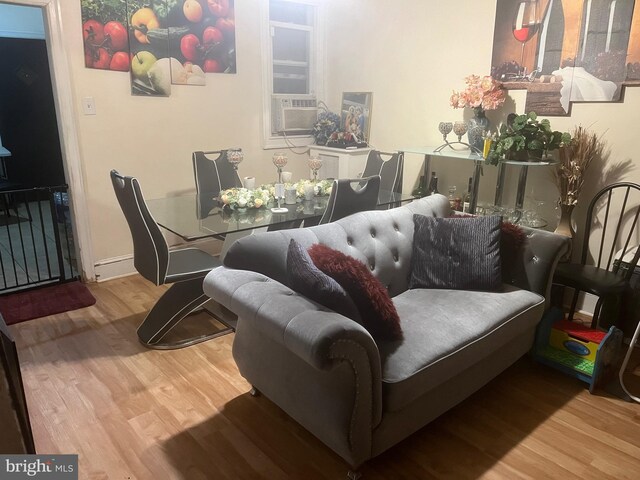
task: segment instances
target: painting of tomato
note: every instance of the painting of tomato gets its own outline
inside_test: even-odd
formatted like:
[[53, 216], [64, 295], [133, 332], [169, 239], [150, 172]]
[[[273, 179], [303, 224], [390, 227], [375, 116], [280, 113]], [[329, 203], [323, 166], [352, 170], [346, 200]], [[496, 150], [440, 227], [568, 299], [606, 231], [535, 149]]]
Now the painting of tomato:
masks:
[[[117, 71], [129, 71], [128, 61], [126, 65], [122, 61], [125, 55], [129, 57], [129, 37], [127, 29], [126, 0], [81, 0], [82, 32], [84, 45], [85, 65], [88, 68]], [[112, 61], [113, 57], [117, 61]]]
[[169, 0], [164, 19], [168, 27], [169, 55], [184, 65], [188, 63], [197, 66], [206, 73], [236, 73], [235, 36], [235, 23], [234, 0]]

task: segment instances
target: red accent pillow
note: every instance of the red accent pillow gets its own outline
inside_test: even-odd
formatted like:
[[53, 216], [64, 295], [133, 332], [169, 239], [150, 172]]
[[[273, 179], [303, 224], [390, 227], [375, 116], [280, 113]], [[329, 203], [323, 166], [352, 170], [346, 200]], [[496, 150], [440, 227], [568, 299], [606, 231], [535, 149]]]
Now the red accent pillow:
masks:
[[323, 272], [338, 282], [346, 291], [357, 306], [363, 327], [377, 340], [398, 340], [403, 337], [398, 314], [387, 290], [362, 262], [341, 252], [321, 244], [314, 244], [308, 250], [310, 256], [316, 266]]

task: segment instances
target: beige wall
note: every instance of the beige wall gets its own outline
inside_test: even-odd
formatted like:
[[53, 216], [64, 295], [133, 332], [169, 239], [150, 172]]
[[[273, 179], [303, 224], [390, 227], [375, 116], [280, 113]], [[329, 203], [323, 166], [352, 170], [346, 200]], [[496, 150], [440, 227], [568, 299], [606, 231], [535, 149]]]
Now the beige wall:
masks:
[[[243, 0], [236, 5], [237, 39], [237, 75], [207, 74], [207, 86], [174, 86], [169, 98], [144, 98], [130, 95], [129, 74], [84, 68], [80, 6], [80, 1], [60, 2], [75, 96], [76, 111], [95, 262], [99, 263], [131, 253], [132, 249], [129, 231], [115, 199], [108, 172], [114, 167], [122, 173], [138, 177], [147, 198], [181, 194], [190, 191], [195, 191], [190, 153], [195, 150], [211, 150], [241, 145], [246, 156], [240, 167], [241, 175], [255, 174], [259, 183], [269, 181], [276, 171], [270, 160], [272, 152], [262, 150], [262, 86], [259, 7], [260, 0]], [[81, 107], [81, 99], [88, 96], [95, 97], [97, 116], [84, 116]], [[294, 162], [292, 153], [290, 169], [303, 175], [305, 162]]]
[[[193, 150], [240, 146], [246, 151], [240, 174], [254, 174], [259, 182], [271, 180], [274, 171], [270, 159], [272, 152], [262, 150], [261, 112], [262, 108], [260, 26], [259, 5], [262, 0], [242, 0], [236, 7], [238, 73], [234, 75], [207, 75], [206, 87], [175, 86], [170, 98], [146, 98], [130, 96], [128, 74], [84, 69], [79, 1], [60, 1], [73, 84], [94, 255], [96, 263], [131, 253], [130, 236], [111, 189], [108, 173], [113, 167], [139, 178], [148, 198], [181, 193], [194, 190], [190, 155]], [[459, 120], [471, 113], [449, 107], [450, 90], [462, 88], [465, 75], [489, 73], [496, 1], [454, 0], [447, 2], [412, 0], [393, 2], [377, 0], [325, 0], [327, 89], [326, 103], [337, 111], [342, 91], [373, 91], [371, 142], [377, 149], [392, 150], [407, 146], [439, 144], [437, 125], [441, 120]], [[640, 88], [627, 88], [624, 104], [574, 104], [572, 117], [551, 119], [553, 127], [566, 130], [580, 123], [603, 133], [612, 148], [611, 162], [630, 160], [634, 168], [624, 178], [640, 183], [640, 173], [635, 167], [636, 125], [639, 119]], [[433, 165], [440, 177], [441, 192], [452, 183], [463, 192], [472, 167], [441, 160]], [[548, 172], [531, 172], [529, 186], [548, 202], [549, 217], [555, 215], [552, 205], [557, 195], [554, 185], [548, 182]], [[488, 114], [495, 126], [511, 111], [524, 108], [524, 93], [513, 91], [505, 109]], [[421, 157], [407, 156], [405, 174], [405, 192], [413, 187], [420, 169]], [[495, 167], [486, 167], [481, 182], [481, 200], [491, 200], [495, 184]], [[94, 96], [98, 115], [86, 116], [81, 113], [81, 97]], [[305, 173], [304, 156], [291, 155], [290, 167], [298, 176]], [[508, 185], [515, 185], [514, 172], [509, 172]], [[513, 187], [505, 198], [513, 202]]]
[[[337, 107], [342, 91], [373, 91], [371, 142], [377, 149], [392, 150], [408, 146], [439, 145], [442, 139], [438, 131], [438, 122], [467, 119], [472, 113], [469, 109], [455, 110], [449, 104], [450, 91], [463, 89], [463, 78], [470, 74], [488, 74], [490, 69], [496, 1], [454, 0], [446, 2], [407, 0], [392, 3], [382, 0], [354, 0], [347, 2], [332, 0], [329, 4], [327, 37], [332, 40], [327, 49], [328, 83], [328, 102]], [[611, 148], [610, 161], [603, 169], [610, 170], [613, 165], [623, 163], [627, 166], [623, 175], [601, 175], [602, 167], [593, 168], [584, 198], [589, 199], [601, 185], [618, 180], [639, 181], [636, 126], [640, 120], [640, 88], [626, 88], [624, 103], [604, 103], [574, 104], [571, 117], [549, 117], [555, 130], [569, 130], [580, 124], [602, 134]], [[530, 168], [527, 195], [546, 200], [545, 216], [555, 228], [557, 189], [550, 179], [550, 168]], [[465, 191], [472, 165], [459, 161], [438, 159], [431, 166], [438, 174], [441, 193], [447, 193], [447, 185], [457, 185], [458, 192]], [[487, 113], [493, 125], [497, 126], [512, 111], [524, 111], [525, 95], [523, 91], [512, 91], [502, 110]], [[492, 201], [495, 193], [496, 167], [485, 166], [480, 188], [480, 201]], [[404, 191], [409, 191], [415, 184], [423, 159], [416, 155], [406, 155]], [[512, 206], [515, 201], [515, 188], [519, 171], [516, 167], [508, 167], [504, 202]], [[586, 206], [584, 202], [577, 207], [575, 216], [581, 224]]]

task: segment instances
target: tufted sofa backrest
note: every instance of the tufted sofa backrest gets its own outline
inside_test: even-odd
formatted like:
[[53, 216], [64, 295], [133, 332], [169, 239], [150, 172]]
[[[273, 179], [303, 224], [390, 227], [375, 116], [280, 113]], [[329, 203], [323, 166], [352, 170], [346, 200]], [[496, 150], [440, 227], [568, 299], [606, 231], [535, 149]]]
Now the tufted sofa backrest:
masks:
[[305, 249], [316, 243], [322, 243], [364, 262], [388, 289], [391, 296], [397, 295], [407, 289], [411, 263], [414, 226], [413, 217], [415, 213], [437, 217], [449, 216], [450, 208], [448, 199], [442, 195], [432, 195], [400, 207], [388, 210], [360, 212], [332, 223], [313, 227], [259, 233], [239, 239], [229, 249], [224, 260], [224, 265], [231, 268], [256, 271], [287, 285], [286, 264], [287, 249], [291, 238], [295, 238]]

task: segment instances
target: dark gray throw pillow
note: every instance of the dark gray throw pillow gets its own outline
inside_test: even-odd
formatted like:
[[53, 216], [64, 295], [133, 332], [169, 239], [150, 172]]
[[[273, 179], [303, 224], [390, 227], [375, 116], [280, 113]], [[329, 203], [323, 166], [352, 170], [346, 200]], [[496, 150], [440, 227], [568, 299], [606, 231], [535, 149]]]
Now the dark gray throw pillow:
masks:
[[501, 289], [501, 259], [500, 254], [501, 218], [496, 216], [467, 218], [436, 218], [415, 214], [413, 248], [409, 288], [440, 288], [464, 290], [484, 290], [495, 291]]
[[332, 310], [356, 321], [360, 321], [360, 316], [357, 308], [350, 296], [338, 282], [317, 268], [306, 250], [296, 240], [291, 239], [288, 249], [286, 267], [288, 285], [294, 290], [312, 300]]

